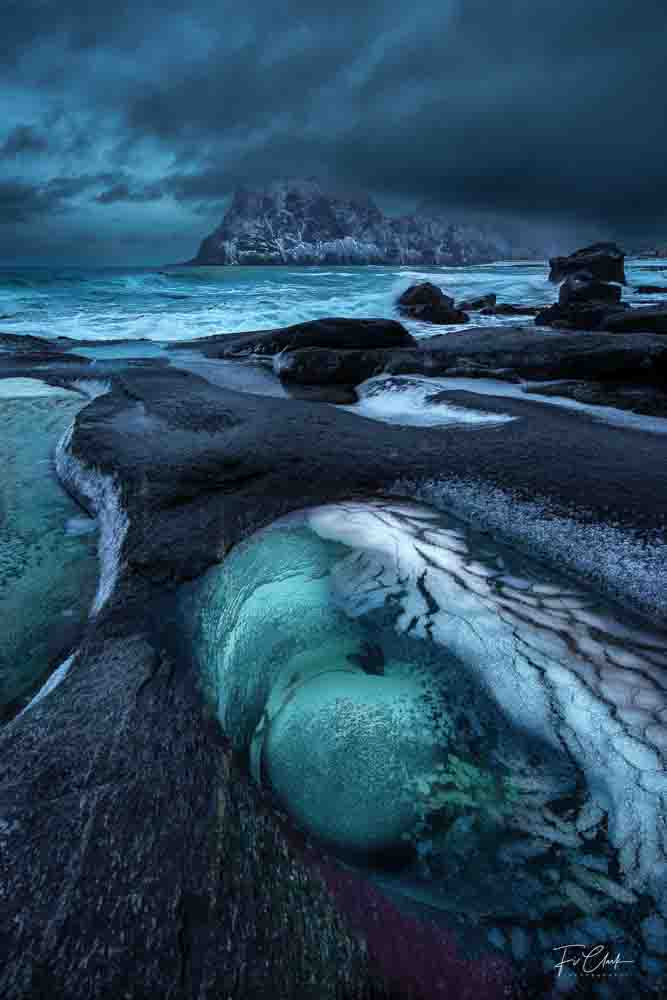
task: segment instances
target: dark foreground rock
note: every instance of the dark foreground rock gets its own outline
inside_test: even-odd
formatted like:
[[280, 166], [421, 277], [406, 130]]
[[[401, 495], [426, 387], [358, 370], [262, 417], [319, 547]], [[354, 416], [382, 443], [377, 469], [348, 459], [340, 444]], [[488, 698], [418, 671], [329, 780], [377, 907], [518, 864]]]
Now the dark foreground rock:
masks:
[[43, 364], [53, 365], [57, 364], [68, 365], [89, 365], [89, 360], [70, 351], [62, 342], [34, 336], [5, 333], [0, 333], [0, 372], [19, 371], [28, 367]]
[[456, 307], [454, 299], [447, 295], [437, 286], [429, 282], [424, 282], [411, 286], [397, 298], [397, 307], [400, 314], [413, 319], [440, 325], [458, 324], [468, 322], [469, 316], [461, 309]]
[[463, 301], [457, 304], [459, 309], [466, 312], [477, 311], [487, 308], [492, 308], [496, 305], [497, 297], [495, 293], [490, 293], [473, 299]]
[[667, 308], [661, 307], [659, 308], [638, 308], [630, 310], [621, 314], [613, 315], [606, 320], [606, 329], [613, 332], [628, 333], [636, 331], [641, 332], [649, 331], [658, 334], [667, 334]]
[[[388, 899], [314, 850], [259, 795], [234, 757], [204, 698], [174, 609], [177, 587], [223, 557], [231, 545], [290, 509], [359, 492], [387, 491], [399, 468], [382, 455], [399, 447], [406, 469], [434, 470], [441, 441], [432, 440], [422, 454], [418, 434], [403, 442], [400, 429], [391, 429], [376, 451], [379, 428], [346, 413], [301, 402], [247, 396], [217, 389], [198, 377], [157, 369], [115, 378], [113, 391], [85, 408], [69, 445], [72, 459], [117, 490], [129, 524], [116, 524], [121, 574], [112, 596], [90, 625], [69, 674], [48, 698], [0, 732], [0, 841], [2, 864], [0, 940], [0, 995], [15, 1000], [113, 1000], [123, 996], [156, 1000], [220, 1000], [379, 998], [437, 995], [439, 980], [462, 996], [472, 981], [476, 996], [502, 997], [507, 980], [506, 968], [457, 958], [434, 928], [402, 916]], [[424, 946], [433, 965], [423, 990], [414, 994], [414, 979], [425, 980], [412, 957]], [[82, 501], [113, 518], [113, 506], [85, 495]], [[393, 974], [381, 957], [388, 951], [400, 957]]]
[[[477, 409], [501, 409], [521, 419], [480, 432], [387, 426], [321, 405], [224, 391], [193, 375], [158, 367], [114, 376], [113, 389], [80, 412], [66, 455], [78, 471], [67, 482], [102, 520], [118, 559], [118, 579], [97, 617], [92, 619], [68, 676], [46, 699], [0, 732], [0, 858], [3, 872], [0, 887], [0, 995], [11, 1000], [221, 1000], [232, 1000], [439, 997], [476, 998], [507, 997], [506, 971], [484, 956], [464, 962], [428, 924], [402, 916], [384, 896], [313, 849], [258, 796], [207, 706], [174, 609], [179, 587], [222, 558], [232, 545], [289, 510], [349, 496], [397, 493], [396, 481], [452, 483], [475, 477], [481, 488], [506, 491], [516, 509], [534, 504], [537, 492], [550, 500], [543, 535], [562, 516], [593, 526], [613, 520], [617, 529], [664, 539], [667, 514], [667, 477], [661, 440], [619, 429], [612, 433], [590, 420], [523, 401], [466, 396]], [[535, 987], [517, 991], [526, 999], [544, 993]], [[653, 613], [665, 602], [657, 584]], [[419, 961], [419, 990], [411, 973]]]
[[508, 303], [499, 303], [495, 305], [483, 308], [480, 312], [484, 315], [510, 316], [531, 315], [535, 315], [541, 307], [537, 306], [525, 306]]
[[589, 272], [578, 272], [565, 278], [560, 287], [559, 294], [559, 305], [564, 308], [584, 303], [594, 302], [616, 304], [620, 303], [622, 293], [619, 285], [601, 281], [597, 279]]
[[550, 270], [549, 281], [560, 282], [568, 275], [583, 271], [587, 271], [596, 279], [606, 282], [618, 282], [625, 285], [624, 253], [615, 243], [601, 242], [576, 251], [567, 256], [555, 257], [550, 259]]
[[426, 355], [417, 349], [389, 351], [385, 350], [346, 350], [319, 348], [306, 348], [299, 350], [289, 351], [279, 355], [274, 359], [273, 370], [279, 377], [287, 382], [313, 386], [342, 385], [354, 386], [376, 374], [389, 373], [395, 374], [404, 373], [425, 372]]
[[535, 316], [535, 323], [539, 326], [551, 326], [566, 330], [595, 331], [610, 331], [610, 320], [631, 307], [626, 304], [620, 304], [613, 306], [603, 302], [586, 302], [571, 306], [564, 307], [557, 303], [552, 306], [542, 310]]
[[664, 387], [645, 385], [629, 385], [623, 382], [565, 381], [547, 385], [526, 387], [526, 392], [551, 397], [564, 397], [590, 405], [612, 407], [639, 414], [664, 418], [667, 417], [667, 392]]
[[361, 319], [333, 317], [320, 319], [273, 330], [264, 330], [232, 335], [223, 334], [169, 345], [171, 350], [185, 350], [190, 351], [194, 348], [207, 357], [236, 357], [240, 355], [274, 355], [284, 350], [315, 347], [348, 349], [408, 347], [415, 346], [416, 342], [401, 323], [393, 320], [377, 319]]
[[577, 272], [566, 277], [560, 288], [558, 302], [538, 312], [535, 321], [537, 325], [558, 326], [566, 329], [585, 330], [609, 330], [609, 321], [617, 314], [631, 307], [621, 302], [621, 289], [619, 285], [598, 280], [589, 272]]
[[330, 349], [310, 349], [285, 352], [274, 360], [274, 370], [282, 379], [307, 385], [347, 384], [357, 385], [373, 375], [388, 374], [458, 375], [471, 369], [483, 369], [487, 375], [500, 370], [505, 377], [538, 378], [585, 378], [600, 379], [623, 378], [629, 381], [654, 382], [658, 385], [667, 375], [667, 345], [660, 336], [635, 334], [622, 337], [615, 334], [569, 333], [537, 330], [523, 327], [487, 328], [465, 330], [429, 338], [413, 350], [342, 351]]

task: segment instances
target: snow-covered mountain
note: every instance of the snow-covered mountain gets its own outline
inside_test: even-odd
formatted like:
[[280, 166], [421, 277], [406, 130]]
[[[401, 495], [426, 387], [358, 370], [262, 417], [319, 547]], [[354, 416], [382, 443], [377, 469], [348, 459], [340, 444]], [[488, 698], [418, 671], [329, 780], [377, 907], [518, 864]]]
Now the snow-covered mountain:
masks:
[[370, 197], [346, 198], [326, 193], [316, 180], [280, 180], [261, 190], [238, 189], [220, 226], [203, 241], [196, 257], [191, 263], [200, 265], [249, 264], [437, 264], [456, 265], [488, 262], [509, 256], [512, 249], [507, 239], [485, 227], [451, 223], [424, 209], [415, 214], [395, 218], [385, 216]]

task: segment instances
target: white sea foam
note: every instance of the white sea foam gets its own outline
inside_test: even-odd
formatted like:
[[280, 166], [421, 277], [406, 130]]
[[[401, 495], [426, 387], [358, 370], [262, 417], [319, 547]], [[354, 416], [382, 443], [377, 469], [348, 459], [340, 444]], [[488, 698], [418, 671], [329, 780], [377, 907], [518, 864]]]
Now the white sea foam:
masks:
[[74, 380], [72, 384], [78, 391], [85, 395], [88, 399], [93, 400], [110, 392], [111, 390], [111, 384], [108, 380], [94, 379], [82, 379]]
[[75, 537], [93, 533], [97, 530], [97, 520], [88, 516], [81, 516], [79, 517], [73, 517], [68, 519], [65, 526], [65, 534]]
[[[431, 280], [457, 301], [495, 292], [500, 302], [539, 306], [554, 302], [558, 288], [548, 281], [548, 268], [544, 262], [514, 262], [460, 267], [347, 267], [343, 268], [239, 267], [172, 268], [167, 272], [57, 272], [40, 275], [25, 271], [9, 284], [0, 282], [0, 313], [10, 314], [12, 332], [53, 338], [59, 336], [103, 341], [144, 338], [153, 341], [181, 341], [227, 332], [232, 333], [285, 326], [330, 315], [397, 318], [395, 299], [411, 282]], [[627, 261], [628, 282], [623, 298], [631, 304], [644, 304], [657, 296], [639, 296], [634, 290], [639, 284], [663, 283], [659, 261]], [[484, 326], [532, 324], [532, 317], [495, 317], [472, 313], [471, 324]], [[409, 321], [405, 323], [418, 338], [461, 328], [439, 327]]]
[[[630, 412], [614, 407], [583, 403], [566, 397], [554, 397], [524, 392], [521, 385], [490, 379], [440, 377], [427, 380], [435, 391], [465, 391], [478, 394], [510, 398], [568, 409], [587, 414], [597, 420], [611, 425], [646, 432], [663, 434], [667, 433], [667, 418], [654, 417]], [[533, 383], [527, 382], [523, 384], [539, 389], [541, 385], [554, 383]]]
[[69, 671], [78, 653], [75, 653], [70, 656], [54, 671], [32, 699], [16, 717], [19, 718], [36, 705], [61, 683]]
[[98, 547], [100, 570], [98, 586], [91, 610], [91, 615], [96, 615], [108, 600], [113, 592], [120, 572], [122, 549], [129, 526], [129, 519], [122, 506], [120, 490], [113, 477], [102, 473], [94, 467], [87, 466], [71, 452], [70, 446], [74, 428], [73, 423], [62, 437], [56, 449], [56, 468], [61, 481], [77, 494], [86, 498], [98, 519], [100, 533]]
[[503, 424], [517, 418], [504, 414], [483, 412], [468, 406], [432, 401], [432, 397], [438, 392], [439, 387], [433, 380], [414, 376], [377, 376], [361, 384], [357, 389], [359, 403], [352, 405], [339, 407], [349, 412], [375, 420], [407, 426], [442, 426], [461, 425], [470, 427]]

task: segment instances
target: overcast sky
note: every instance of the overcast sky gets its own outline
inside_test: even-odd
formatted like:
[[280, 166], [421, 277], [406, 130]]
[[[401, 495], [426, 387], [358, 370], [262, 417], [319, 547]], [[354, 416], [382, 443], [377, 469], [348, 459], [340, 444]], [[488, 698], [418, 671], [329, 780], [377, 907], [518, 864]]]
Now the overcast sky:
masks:
[[342, 188], [367, 189], [387, 208], [397, 210], [428, 200], [452, 210], [523, 218], [554, 230], [667, 240], [667, 0], [415, 0], [328, 0], [246, 0], [236, 5], [222, 0], [112, 0], [4, 0], [1, 11], [0, 100], [0, 262], [161, 263], [192, 257], [200, 240], [219, 222], [228, 196], [238, 183], [260, 184], [277, 175], [317, 175]]

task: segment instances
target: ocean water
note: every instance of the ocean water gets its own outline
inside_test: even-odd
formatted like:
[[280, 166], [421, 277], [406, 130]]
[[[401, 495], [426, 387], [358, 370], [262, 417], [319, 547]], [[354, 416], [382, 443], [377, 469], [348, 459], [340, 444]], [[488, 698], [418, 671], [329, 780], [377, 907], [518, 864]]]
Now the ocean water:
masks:
[[[430, 279], [458, 300], [494, 291], [501, 302], [534, 305], [553, 303], [558, 289], [549, 283], [547, 262], [501, 262], [460, 268], [434, 267], [414, 268], [402, 267], [225, 267], [156, 269], [0, 268], [0, 329], [4, 332], [54, 338], [61, 336], [88, 340], [146, 339], [156, 341], [185, 341], [214, 334], [271, 328], [331, 315], [359, 317], [394, 317], [396, 296], [411, 283]], [[641, 284], [667, 285], [667, 260], [631, 260], [627, 262], [628, 284], [623, 296], [633, 304], [648, 303], [656, 297], [636, 295], [634, 288]], [[531, 317], [503, 319], [473, 315], [475, 324], [532, 323]], [[409, 324], [416, 336], [433, 334], [433, 326]]]

